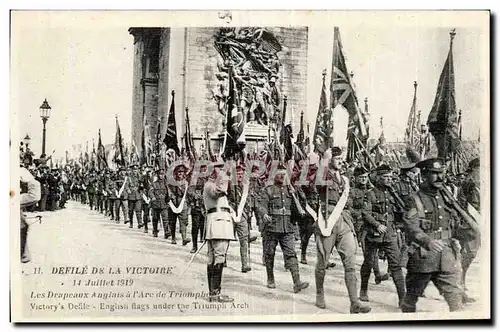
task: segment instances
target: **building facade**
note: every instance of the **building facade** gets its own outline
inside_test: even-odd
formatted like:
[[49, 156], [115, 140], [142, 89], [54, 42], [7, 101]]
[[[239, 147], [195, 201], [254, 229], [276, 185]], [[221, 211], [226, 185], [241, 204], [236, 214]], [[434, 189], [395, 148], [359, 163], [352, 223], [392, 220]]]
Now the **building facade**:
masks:
[[[158, 129], [160, 140], [165, 137], [168, 115], [172, 101], [172, 91], [175, 91], [175, 110], [178, 140], [180, 145], [185, 129], [185, 109], [188, 108], [191, 131], [197, 148], [204, 143], [204, 135], [209, 131], [214, 151], [218, 150], [219, 142], [223, 132], [224, 116], [219, 112], [213, 92], [218, 83], [217, 75], [220, 70], [221, 57], [214, 45], [215, 37], [221, 28], [217, 27], [207, 28], [130, 28], [129, 32], [134, 38], [133, 98], [132, 119], [132, 141], [141, 150], [143, 130], [149, 141], [156, 142]], [[290, 28], [286, 27], [272, 27], [264, 29], [273, 35], [282, 47], [277, 55], [281, 64], [276, 84], [282, 95], [287, 97], [286, 124], [291, 123], [294, 133], [298, 132], [300, 124], [300, 112], [306, 110], [307, 87], [307, 56], [308, 34], [307, 27]], [[254, 136], [250, 134], [248, 139], [252, 140], [259, 136], [267, 136], [261, 127]]]

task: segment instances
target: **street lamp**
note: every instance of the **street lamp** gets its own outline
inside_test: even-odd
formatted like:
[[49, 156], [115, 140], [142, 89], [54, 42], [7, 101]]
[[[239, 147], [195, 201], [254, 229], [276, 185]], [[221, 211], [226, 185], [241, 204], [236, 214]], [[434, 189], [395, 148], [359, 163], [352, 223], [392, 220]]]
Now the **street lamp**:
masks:
[[24, 145], [25, 145], [27, 151], [29, 148], [29, 146], [31, 139], [28, 134], [27, 134], [23, 140]]
[[46, 135], [46, 123], [50, 116], [50, 114], [51, 108], [46, 99], [45, 99], [40, 107], [40, 116], [42, 120], [43, 124], [42, 148], [42, 155], [45, 156]]

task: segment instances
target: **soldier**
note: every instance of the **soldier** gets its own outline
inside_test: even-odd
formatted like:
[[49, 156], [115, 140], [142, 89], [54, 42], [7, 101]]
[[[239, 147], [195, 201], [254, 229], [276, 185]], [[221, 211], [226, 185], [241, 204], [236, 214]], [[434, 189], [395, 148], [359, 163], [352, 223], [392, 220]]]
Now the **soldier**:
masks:
[[[294, 190], [290, 185], [285, 183], [285, 174], [282, 174], [286, 168], [282, 163], [278, 168], [281, 172], [275, 175], [274, 183], [268, 186], [261, 192], [260, 199], [260, 204], [263, 226], [263, 240], [264, 252], [267, 275], [267, 287], [272, 289], [276, 288], [274, 276], [274, 259], [276, 247], [279, 242], [285, 261], [285, 268], [291, 272], [294, 286], [293, 287], [295, 293], [299, 292], [303, 289], [307, 288], [309, 284], [300, 280], [300, 276], [298, 262], [294, 247], [295, 241], [295, 225], [292, 224], [291, 215], [291, 204], [297, 204], [293, 196], [295, 194]], [[296, 206], [300, 214], [306, 215], [301, 206]]]
[[[189, 204], [191, 211], [192, 225], [191, 232], [191, 236], [193, 245], [192, 248], [191, 253], [196, 253], [198, 249], [198, 234], [200, 237], [200, 241], [203, 241], [205, 228], [204, 226], [205, 218], [205, 212], [203, 200], [203, 187], [206, 180], [202, 178], [198, 178], [197, 182], [194, 186], [190, 186], [188, 190]], [[200, 173], [204, 173], [208, 170], [206, 165], [201, 165], [200, 169]]]
[[110, 221], [115, 219], [115, 213], [114, 213], [117, 197], [117, 192], [119, 188], [116, 187], [116, 176], [113, 174], [108, 174], [108, 178], [106, 182], [106, 185], [105, 190], [107, 194], [107, 199], [108, 203], [107, 205], [108, 209], [108, 213], [110, 217]]
[[187, 167], [184, 165], [179, 165], [174, 170], [174, 176], [176, 183], [168, 185], [169, 194], [168, 211], [168, 217], [172, 238], [171, 243], [176, 245], [176, 228], [177, 218], [179, 219], [180, 231], [182, 239], [182, 245], [184, 246], [188, 244], [191, 240], [187, 238], [186, 234], [188, 222], [188, 205], [186, 202], [186, 198], [188, 186], [188, 183], [186, 179], [186, 175]]
[[[405, 212], [404, 219], [410, 245], [409, 251], [408, 272], [406, 278], [407, 293], [402, 304], [402, 312], [415, 312], [417, 300], [431, 280], [444, 297], [451, 311], [459, 311], [462, 307], [463, 292], [460, 286], [461, 272], [459, 240], [472, 239], [479, 236], [479, 231], [473, 221], [464, 212], [443, 186], [445, 170], [442, 159], [432, 158], [417, 163], [424, 180], [419, 191], [405, 202]], [[457, 212], [461, 215], [460, 219]]]
[[115, 183], [115, 187], [116, 187], [115, 191], [116, 195], [115, 208], [115, 219], [118, 224], [120, 221], [120, 207], [122, 210], [125, 221], [124, 222], [126, 225], [128, 222], [127, 218], [128, 216], [128, 205], [127, 192], [126, 192], [128, 185], [129, 178], [126, 174], [126, 167], [121, 167], [116, 178]]
[[164, 238], [167, 239], [171, 236], [168, 223], [167, 201], [169, 200], [168, 195], [168, 191], [167, 184], [165, 180], [165, 174], [164, 169], [161, 168], [156, 171], [157, 177], [153, 183], [149, 191], [148, 195], [151, 201], [150, 202], [152, 210], [153, 237], [158, 237], [158, 223], [161, 217], [163, 225], [164, 233]]
[[129, 180], [128, 187], [126, 192], [128, 201], [128, 215], [129, 219], [128, 222], [130, 223], [129, 228], [133, 228], [133, 217], [135, 212], [136, 217], [138, 224], [138, 228], [142, 228], [142, 220], [141, 216], [142, 208], [142, 196], [139, 190], [140, 182], [140, 175], [137, 169], [138, 164], [134, 164], [130, 166], [129, 175]]
[[249, 206], [247, 201], [249, 193], [249, 183], [245, 178], [245, 169], [244, 164], [239, 163], [236, 168], [237, 183], [228, 185], [228, 202], [239, 218], [239, 222], [234, 225], [240, 244], [241, 272], [244, 273], [251, 271], [249, 259], [249, 220], [251, 217]]
[[[354, 221], [355, 230], [357, 235], [358, 241], [364, 253], [365, 251], [365, 241], [367, 233], [367, 229], [364, 224], [362, 213], [368, 193], [372, 191], [372, 186], [369, 181], [368, 174], [369, 176], [369, 171], [362, 166], [359, 166], [354, 169], [353, 173], [355, 180], [355, 185], [350, 192], [350, 199], [352, 202], [351, 210], [350, 211]], [[388, 280], [389, 276], [387, 273], [381, 274], [379, 263], [378, 251], [376, 251], [373, 256], [373, 270], [375, 277], [375, 283], [379, 284], [383, 281]], [[368, 300], [367, 296], [360, 296], [360, 300], [367, 302]]]
[[234, 232], [233, 218], [231, 214], [231, 209], [227, 197], [228, 181], [224, 181], [221, 169], [223, 162], [213, 162], [214, 172], [205, 184], [203, 191], [204, 205], [207, 212], [206, 217], [206, 233], [205, 237], [207, 245], [207, 254], [208, 258], [207, 267], [207, 275], [209, 291], [209, 302], [233, 302], [234, 299], [226, 295], [221, 295], [221, 287], [222, 275], [227, 252], [229, 245], [229, 241], [236, 240]]
[[301, 247], [301, 264], [307, 264], [307, 259], [306, 257], [308, 244], [311, 237], [314, 233], [315, 228], [314, 223], [315, 223], [314, 216], [310, 213], [318, 210], [319, 194], [315, 182], [315, 176], [318, 168], [317, 161], [309, 158], [307, 163], [308, 171], [307, 182], [308, 180], [308, 185], [302, 185], [297, 188], [297, 192], [301, 205], [306, 207], [306, 216], [299, 216], [298, 223], [300, 235]]
[[[339, 253], [344, 267], [344, 279], [351, 303], [350, 308], [350, 313], [368, 313], [372, 308], [362, 304], [358, 299], [357, 288], [357, 281], [355, 271], [355, 261], [357, 246], [354, 227], [349, 210], [349, 178], [339, 175], [342, 165], [342, 150], [338, 147], [331, 148], [331, 159], [327, 156], [319, 166], [327, 168], [326, 180], [330, 182], [327, 186], [319, 186], [318, 190], [319, 194], [319, 206], [318, 211], [322, 214], [315, 217], [315, 232], [317, 248], [317, 262], [315, 270], [316, 290], [316, 306], [323, 309], [326, 308], [324, 296], [324, 281], [326, 269], [332, 250], [335, 246]], [[330, 163], [328, 168], [326, 162]], [[321, 215], [322, 219], [318, 219]]]
[[94, 171], [92, 168], [87, 178], [88, 183], [87, 181], [86, 190], [88, 195], [89, 201], [90, 210], [92, 210], [97, 209], [96, 204], [96, 187], [97, 183]]
[[[458, 195], [458, 201], [464, 210], [474, 209], [478, 217], [480, 212], [480, 158], [475, 158], [469, 163], [467, 172], [468, 176], [466, 180], [464, 180]], [[476, 300], [465, 293], [466, 289], [466, 274], [471, 264], [476, 257], [481, 244], [480, 237], [478, 237], [470, 241], [464, 240], [460, 242], [462, 250], [461, 249], [462, 263], [462, 283], [464, 290], [464, 297], [463, 299], [465, 303], [474, 302]]]
[[142, 199], [140, 200], [142, 204], [141, 208], [142, 212], [142, 223], [144, 226], [144, 233], [148, 233], [148, 225], [150, 218], [150, 200], [148, 197], [152, 182], [152, 176], [151, 171], [149, 166], [142, 168], [142, 172], [140, 180], [139, 189], [140, 194]]
[[390, 190], [392, 171], [390, 167], [386, 165], [382, 165], [376, 168], [377, 176], [377, 182], [375, 186], [367, 195], [362, 215], [367, 232], [365, 240], [364, 260], [361, 269], [361, 283], [360, 298], [368, 299], [368, 282], [377, 254], [378, 249], [383, 249], [388, 262], [388, 267], [393, 279], [397, 291], [400, 307], [405, 293], [405, 284], [404, 277], [401, 266], [401, 252], [398, 245], [397, 232], [397, 228], [394, 217], [395, 205], [394, 197], [391, 195]]

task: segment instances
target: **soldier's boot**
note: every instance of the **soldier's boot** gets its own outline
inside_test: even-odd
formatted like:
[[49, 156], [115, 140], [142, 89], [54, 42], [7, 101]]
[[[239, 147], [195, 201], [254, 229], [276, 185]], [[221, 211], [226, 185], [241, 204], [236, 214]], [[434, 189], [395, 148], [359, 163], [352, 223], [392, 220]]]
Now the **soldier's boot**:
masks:
[[287, 264], [291, 273], [294, 286], [293, 289], [295, 294], [296, 293], [297, 293], [304, 289], [305, 289], [309, 286], [309, 282], [304, 282], [300, 280], [300, 276], [298, 263], [296, 258], [294, 258], [289, 260], [289, 264]]
[[216, 302], [225, 303], [232, 302], [235, 300], [234, 299], [226, 295], [222, 295], [221, 292], [221, 287], [223, 268], [223, 264], [214, 264], [214, 270], [213, 289], [212, 293], [209, 298], [210, 303], [211, 302]]
[[143, 211], [135, 211], [136, 217], [138, 223], [138, 227], [139, 229], [143, 227], [144, 225], [142, 218], [141, 212]]
[[[133, 218], [134, 212], [131, 208], [128, 212], [128, 218], [129, 228], [133, 228]], [[127, 221], [124, 222], [127, 223]]]
[[345, 283], [348, 291], [349, 297], [351, 304], [350, 309], [350, 313], [358, 314], [361, 313], [367, 313], [371, 311], [370, 307], [361, 303], [358, 299], [357, 288], [357, 279], [355, 273], [355, 269], [351, 270], [345, 271]]
[[153, 219], [152, 224], [153, 228], [152, 235], [153, 233], [153, 237], [157, 237], [158, 235], [158, 220]]
[[214, 295], [214, 279], [215, 281], [214, 269], [213, 264], [207, 264], [207, 277], [209, 292], [209, 298], [208, 300], [210, 301], [212, 295]]
[[198, 233], [197, 228], [194, 227], [194, 224], [192, 230], [191, 234], [192, 240], [193, 245], [191, 250], [190, 253], [196, 253], [198, 249], [197, 243], [198, 237]]
[[181, 233], [182, 241], [182, 245], [184, 246], [191, 242], [191, 238], [190, 240], [187, 236], [186, 227], [181, 227]]
[[416, 312], [416, 304], [418, 300], [418, 296], [412, 295], [410, 295], [406, 294], [402, 302], [400, 307], [403, 313], [412, 313]]
[[20, 233], [20, 239], [21, 261], [22, 263], [26, 263], [30, 261], [30, 256], [27, 243], [28, 227], [22, 227]]
[[315, 273], [316, 293], [316, 301], [315, 305], [319, 308], [324, 309], [326, 308], [325, 298], [324, 297], [324, 280], [325, 276], [324, 272], [319, 271], [315, 269]]
[[405, 288], [405, 279], [403, 273], [401, 269], [396, 270], [392, 271], [392, 275], [394, 283], [395, 284], [398, 296], [398, 307], [401, 308], [402, 306], [406, 291]]
[[146, 219], [144, 222], [143, 220], [144, 229], [144, 233], [148, 233], [148, 222]]
[[368, 288], [369, 274], [368, 276], [364, 275], [361, 275], [361, 284], [360, 291], [359, 300], [365, 302], [369, 302], [368, 292]]
[[303, 243], [306, 241], [302, 241], [301, 246], [301, 259], [300, 263], [303, 264], [307, 264], [306, 254], [307, 250], [307, 243]]
[[170, 224], [166, 221], [162, 221], [163, 228], [164, 232], [164, 238], [167, 239], [171, 236], [171, 231], [169, 225]]
[[172, 237], [171, 242], [171, 244], [177, 244], [176, 239], [176, 221], [169, 223], [170, 227], [170, 232]]
[[268, 264], [266, 265], [267, 279], [267, 287], [271, 289], [275, 289], [276, 287], [274, 275], [274, 264]]
[[249, 247], [248, 238], [244, 239], [240, 240], [240, 254], [242, 267], [241, 270], [242, 273], [246, 273], [252, 270], [251, 269], [249, 262]]

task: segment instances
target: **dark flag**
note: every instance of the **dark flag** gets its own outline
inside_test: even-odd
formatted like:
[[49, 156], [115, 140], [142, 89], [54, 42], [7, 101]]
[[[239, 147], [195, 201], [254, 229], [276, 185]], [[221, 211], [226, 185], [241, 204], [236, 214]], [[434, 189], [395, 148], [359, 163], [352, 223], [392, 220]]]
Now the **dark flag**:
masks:
[[323, 73], [323, 81], [317, 117], [316, 124], [313, 141], [314, 145], [314, 149], [322, 155], [329, 147], [331, 138], [332, 130], [331, 111], [328, 107], [327, 101], [325, 80], [326, 74], [326, 69]]
[[305, 152], [304, 145], [304, 139], [305, 135], [304, 130], [304, 113], [305, 112], [301, 111], [300, 124], [299, 132], [298, 132], [296, 141], [295, 143], [299, 148], [302, 152]]
[[164, 141], [168, 149], [166, 150], [171, 149], [175, 152], [178, 157], [180, 154], [177, 137], [176, 123], [175, 118], [175, 100], [174, 102], [175, 93], [176, 92], [172, 91], [172, 100], [170, 109], [167, 122], [167, 129]]
[[115, 146], [115, 152], [116, 150], [114, 161], [117, 165], [125, 166], [125, 160], [124, 153], [123, 140], [118, 120], [118, 117], [116, 117], [116, 125]]
[[226, 115], [227, 113], [226, 128], [226, 140], [223, 153], [224, 157], [227, 158], [231, 157], [242, 151], [245, 145], [245, 137], [243, 131], [244, 131], [245, 121], [243, 113], [239, 106], [239, 101], [233, 77], [233, 70], [232, 66], [229, 70], [229, 86]]
[[414, 85], [414, 93], [413, 100], [409, 115], [408, 117], [407, 126], [405, 133], [405, 142], [407, 147], [411, 149], [418, 149], [420, 138], [420, 127], [418, 123], [418, 117], [416, 103], [417, 105], [417, 83], [415, 80]]
[[196, 160], [197, 157], [194, 145], [193, 139], [190, 128], [189, 111], [189, 110], [186, 106], [186, 125], [184, 138], [185, 138], [185, 150], [188, 156], [191, 160]]
[[106, 158], [105, 149], [102, 143], [101, 134], [101, 132], [99, 128], [98, 135], [98, 149], [97, 154], [98, 160], [99, 170], [101, 170], [108, 167]]
[[456, 34], [454, 30], [450, 34], [450, 43], [449, 52], [440, 77], [434, 103], [430, 112], [427, 123], [429, 128], [429, 131], [435, 139], [439, 158], [448, 159], [450, 153], [456, 150], [460, 142], [459, 138], [457, 118], [457, 113], [455, 101], [455, 90], [454, 71], [452, 47], [453, 45], [453, 39]]
[[351, 161], [357, 153], [362, 148], [359, 143], [365, 140], [367, 132], [362, 116], [352, 82], [346, 64], [339, 28], [335, 26], [334, 31], [333, 53], [330, 90], [330, 105], [332, 110], [336, 108], [339, 104], [349, 113], [348, 132], [348, 145], [347, 160]]

